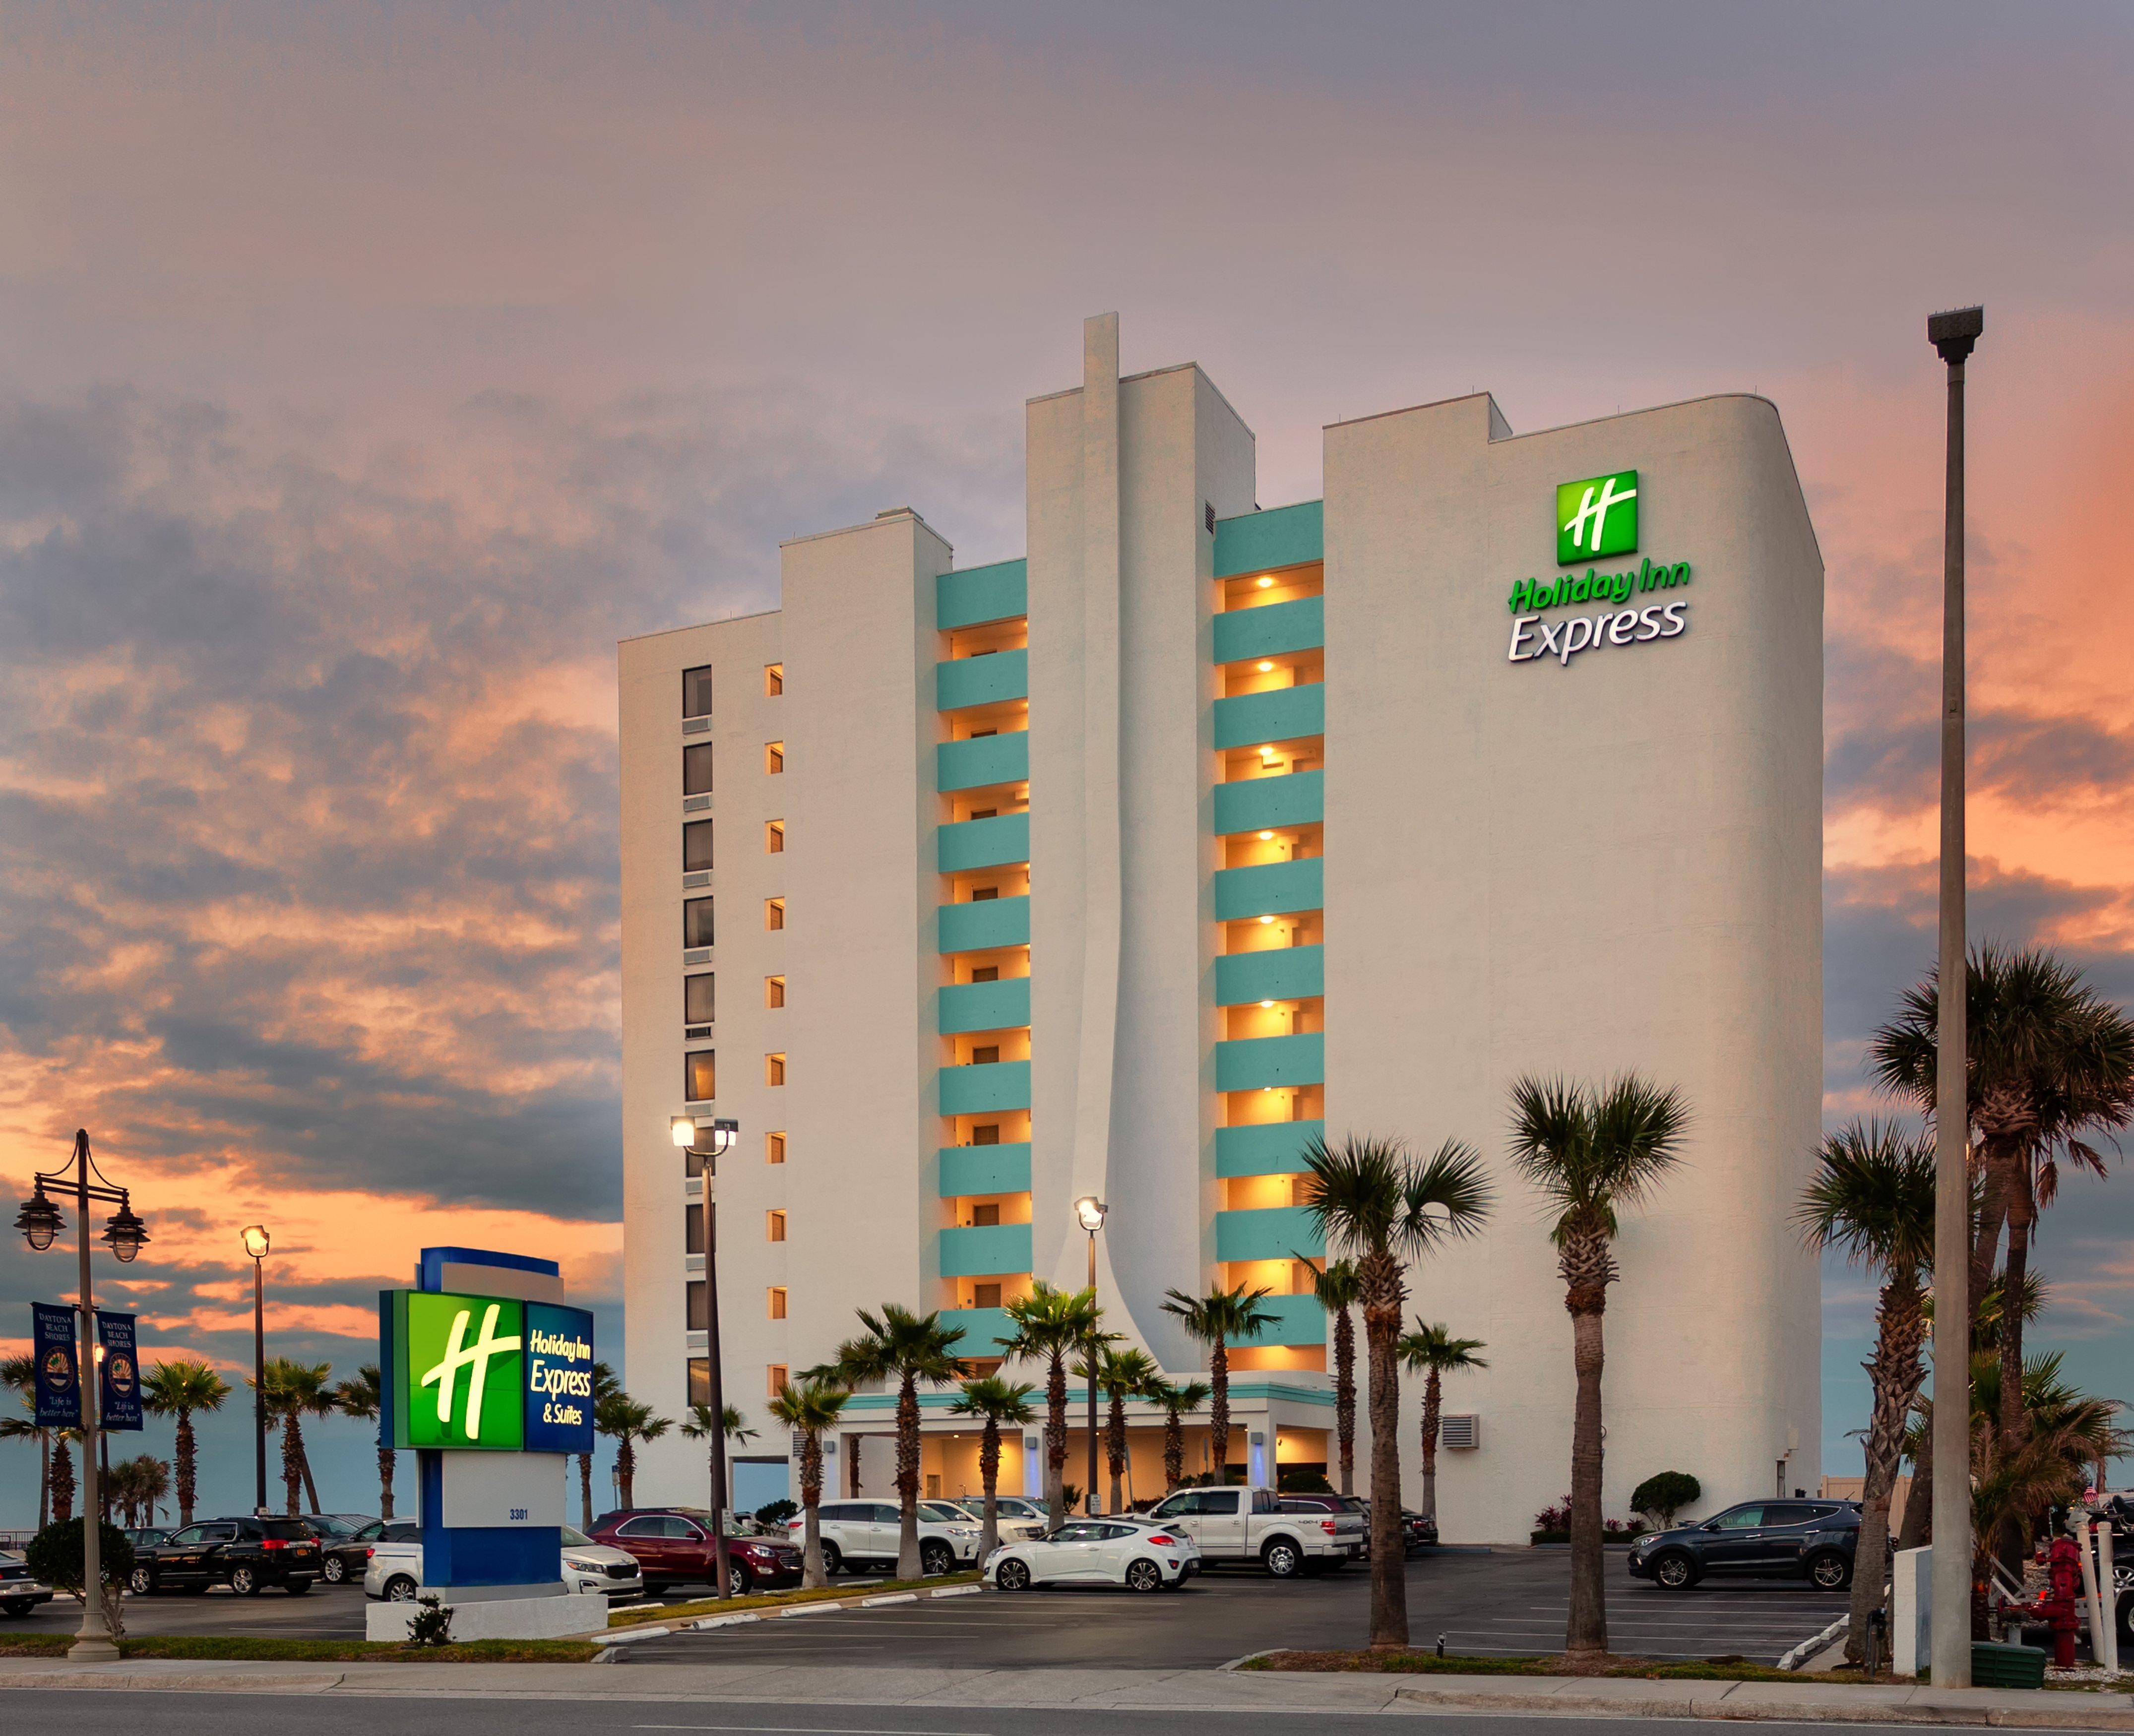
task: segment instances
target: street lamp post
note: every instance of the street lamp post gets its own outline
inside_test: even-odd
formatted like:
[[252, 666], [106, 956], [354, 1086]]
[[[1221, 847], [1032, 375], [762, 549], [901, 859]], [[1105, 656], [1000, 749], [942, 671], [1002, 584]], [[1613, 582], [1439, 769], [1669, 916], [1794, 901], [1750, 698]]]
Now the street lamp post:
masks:
[[[1097, 1511], [1097, 1491], [1098, 1474], [1098, 1335], [1093, 1332], [1088, 1351], [1088, 1429], [1087, 1483], [1084, 1512], [1093, 1516]], [[1094, 1298], [1097, 1284], [1095, 1237], [1103, 1227], [1108, 1207], [1092, 1195], [1074, 1202], [1078, 1220], [1088, 1233], [1088, 1286]]]
[[64, 1224], [61, 1213], [44, 1192], [47, 1184], [73, 1190], [77, 1208], [80, 1343], [77, 1378], [84, 1441], [84, 1618], [68, 1656], [99, 1661], [118, 1657], [106, 1623], [102, 1597], [101, 1549], [102, 1496], [99, 1457], [100, 1396], [90, 1254], [89, 1204], [93, 1201], [117, 1204], [118, 1210], [108, 1220], [104, 1237], [117, 1260], [129, 1264], [149, 1237], [145, 1225], [131, 1210], [128, 1190], [109, 1184], [94, 1164], [85, 1129], [75, 1135], [72, 1163], [59, 1170], [34, 1175], [32, 1198], [23, 1204], [15, 1222], [32, 1251], [48, 1250]]
[[1930, 316], [1927, 335], [1947, 368], [1944, 591], [1941, 755], [1939, 919], [1935, 1116], [1937, 1174], [1933, 1377], [1934, 1455], [1931, 1669], [1936, 1687], [1971, 1685], [1972, 1489], [1969, 1472], [1969, 1224], [1966, 914], [1965, 622], [1965, 363], [1983, 330], [1982, 308], [1975, 306]]
[[269, 1234], [263, 1225], [247, 1226], [241, 1232], [244, 1251], [254, 1261], [255, 1393], [255, 1514], [263, 1516], [268, 1512], [266, 1439], [268, 1431], [264, 1380], [263, 1326], [263, 1259], [272, 1247]]
[[[716, 1259], [716, 1208], [706, 1187], [705, 1266], [708, 1383], [707, 1402], [711, 1416], [712, 1502], [716, 1598], [723, 1599], [731, 1594], [724, 1512], [727, 1492], [726, 1439]], [[713, 1179], [717, 1159], [732, 1148], [740, 1126], [737, 1120], [714, 1119], [708, 1145], [697, 1145], [697, 1125], [690, 1116], [675, 1116], [670, 1124], [674, 1144], [688, 1155], [705, 1160], [705, 1175]]]

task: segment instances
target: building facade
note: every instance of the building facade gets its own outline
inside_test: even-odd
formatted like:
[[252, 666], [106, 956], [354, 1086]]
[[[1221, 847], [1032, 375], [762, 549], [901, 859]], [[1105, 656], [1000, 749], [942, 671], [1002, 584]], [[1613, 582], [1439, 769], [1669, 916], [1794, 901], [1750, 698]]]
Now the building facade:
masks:
[[[627, 1372], [632, 1392], [670, 1417], [701, 1393], [705, 1240], [716, 1233], [727, 1393], [782, 1458], [763, 1400], [885, 1301], [944, 1311], [975, 1357], [997, 1355], [1005, 1305], [1039, 1279], [1079, 1288], [1092, 1251], [1072, 1203], [1094, 1195], [1109, 1208], [1094, 1253], [1108, 1328], [1184, 1379], [1207, 1365], [1163, 1300], [1220, 1283], [1265, 1290], [1272, 1324], [1232, 1353], [1232, 1464], [1258, 1482], [1323, 1467], [1337, 1483], [1326, 1321], [1310, 1289], [1320, 1247], [1298, 1193], [1305, 1142], [1359, 1132], [1480, 1147], [1497, 1187], [1488, 1228], [1410, 1272], [1411, 1312], [1485, 1342], [1488, 1367], [1451, 1381], [1438, 1500], [1446, 1539], [1515, 1540], [1569, 1483], [1571, 1329], [1539, 1208], [1505, 1161], [1508, 1086], [1523, 1073], [1600, 1080], [1631, 1068], [1683, 1090], [1695, 1116], [1684, 1164], [1623, 1235], [1608, 1319], [1608, 1512], [1656, 1470], [1695, 1473], [1712, 1504], [1818, 1482], [1818, 1272], [1789, 1221], [1818, 1141], [1820, 1073], [1822, 563], [1778, 414], [1760, 398], [1723, 396], [1517, 436], [1485, 394], [1329, 427], [1323, 500], [1260, 511], [1251, 431], [1195, 365], [1120, 378], [1115, 317], [1088, 322], [1082, 384], [1028, 405], [1026, 556], [960, 570], [944, 536], [909, 509], [785, 545], [779, 612], [628, 640], [620, 649]], [[890, 1394], [858, 1394], [834, 1459], [839, 1491], [891, 1494]], [[947, 1391], [927, 1401], [926, 1489], [976, 1492], [976, 1436], [946, 1415]], [[639, 1500], [705, 1498], [702, 1447], [662, 1440], [645, 1451]], [[715, 1177], [689, 1175], [669, 1126], [681, 1113], [741, 1123]], [[1133, 1410], [1132, 1492], [1162, 1489], [1156, 1413]], [[1036, 1430], [1009, 1444], [1003, 1488], [1039, 1488]], [[1205, 1426], [1192, 1427], [1188, 1472], [1207, 1469]]]

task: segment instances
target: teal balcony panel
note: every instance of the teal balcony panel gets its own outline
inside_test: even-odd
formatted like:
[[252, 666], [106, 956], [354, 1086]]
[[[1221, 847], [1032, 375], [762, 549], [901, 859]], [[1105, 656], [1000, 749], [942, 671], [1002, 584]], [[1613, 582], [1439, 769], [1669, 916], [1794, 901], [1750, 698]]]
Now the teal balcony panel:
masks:
[[1286, 602], [1233, 610], [1214, 615], [1213, 622], [1213, 662], [1219, 665], [1323, 647], [1325, 641], [1323, 598], [1315, 596], [1295, 599]]
[[1217, 836], [1320, 822], [1324, 816], [1324, 771], [1314, 770], [1244, 779], [1215, 786], [1214, 793], [1214, 830]]
[[1325, 1138], [1325, 1122], [1316, 1118], [1227, 1127], [1217, 1130], [1215, 1150], [1217, 1176], [1225, 1178], [1264, 1174], [1305, 1173], [1302, 1150], [1311, 1140]]
[[1021, 558], [939, 575], [936, 580], [937, 629], [945, 631], [1026, 615], [1026, 560]]
[[939, 990], [939, 1029], [942, 1034], [1022, 1028], [1030, 1025], [1030, 979], [1026, 976], [995, 981], [949, 986]]
[[942, 793], [1024, 782], [1028, 779], [1028, 735], [1025, 730], [937, 744], [937, 789]]
[[941, 825], [937, 831], [937, 858], [939, 872], [949, 873], [990, 866], [1024, 863], [1029, 861], [1029, 817], [1026, 812]]
[[1313, 857], [1290, 861], [1217, 870], [1213, 879], [1217, 920], [1234, 920], [1263, 914], [1276, 914], [1322, 909], [1324, 906], [1323, 857]]
[[[1307, 1208], [1294, 1206], [1255, 1210], [1218, 1212], [1215, 1215], [1216, 1258], [1221, 1262], [1289, 1259], [1298, 1254], [1314, 1257], [1324, 1253], [1324, 1241]], [[1303, 1298], [1311, 1301], [1315, 1310], [1319, 1307], [1315, 1298]]]
[[1215, 1044], [1216, 1088], [1219, 1092], [1324, 1083], [1325, 1073], [1323, 1033], [1310, 1033], [1220, 1042]]
[[1222, 957], [1216, 959], [1216, 1002], [1221, 1005], [1238, 1005], [1265, 1000], [1311, 999], [1323, 995], [1324, 950], [1320, 945], [1272, 948]]
[[1322, 681], [1303, 685], [1219, 699], [1214, 702], [1214, 746], [1220, 751], [1256, 745], [1322, 735], [1325, 732], [1325, 686]]
[[945, 1277], [1026, 1274], [1031, 1270], [1031, 1226], [1028, 1223], [946, 1228], [939, 1232], [940, 1274]]
[[[1274, 1314], [1275, 1319], [1254, 1335], [1237, 1341], [1247, 1346], [1316, 1346], [1328, 1342], [1326, 1313], [1315, 1295], [1269, 1295], [1257, 1304], [1261, 1310]], [[1314, 1252], [1318, 1244], [1298, 1242], [1296, 1247], [1306, 1252]], [[1221, 1215], [1256, 1216], [1258, 1213]], [[1234, 1396], [1240, 1390], [1234, 1384], [1232, 1389]], [[1289, 1257], [1287, 1249], [1280, 1257]]]
[[[989, 1357], [999, 1355], [1016, 1333], [1004, 1309], [977, 1308], [940, 1310], [940, 1324], [944, 1330], [961, 1329], [965, 1336], [954, 1347], [956, 1353], [964, 1357]], [[897, 1395], [893, 1391], [884, 1396], [894, 1402]], [[922, 1404], [934, 1396], [921, 1393]], [[952, 1393], [940, 1396], [952, 1400], [958, 1396]]]
[[1218, 521], [1215, 533], [1214, 576], [1222, 578], [1321, 561], [1324, 557], [1323, 501], [1311, 501]]
[[1027, 697], [1027, 651], [1017, 649], [940, 662], [936, 665], [936, 709], [947, 711]]
[[938, 1193], [941, 1198], [1024, 1192], [1031, 1189], [1031, 1145], [1027, 1141], [987, 1145], [955, 1146], [939, 1149]]
[[[1026, 1060], [945, 1067], [939, 1071], [940, 1112], [945, 1116], [983, 1113], [1031, 1107], [1031, 1063]], [[980, 1268], [989, 1271], [1011, 1268]]]
[[938, 952], [949, 954], [1027, 944], [1030, 939], [1029, 898], [1025, 895], [943, 905], [937, 909]]

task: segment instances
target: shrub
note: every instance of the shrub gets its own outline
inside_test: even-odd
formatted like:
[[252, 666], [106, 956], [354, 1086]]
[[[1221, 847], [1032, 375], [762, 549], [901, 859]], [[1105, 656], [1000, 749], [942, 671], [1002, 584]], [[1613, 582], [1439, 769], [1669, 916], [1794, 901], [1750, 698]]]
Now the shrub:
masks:
[[413, 1646], [437, 1647], [450, 1644], [450, 1629], [454, 1611], [442, 1603], [440, 1597], [432, 1593], [418, 1598], [418, 1608], [409, 1621], [408, 1642]]
[[1671, 1526], [1678, 1512], [1701, 1499], [1701, 1485], [1694, 1476], [1678, 1471], [1664, 1471], [1644, 1480], [1632, 1494], [1631, 1508], [1653, 1520], [1655, 1528], [1665, 1529]]
[[[84, 1568], [84, 1518], [79, 1517], [49, 1524], [36, 1534], [26, 1550], [26, 1561], [31, 1575], [60, 1589], [79, 1594], [83, 1588]], [[118, 1529], [107, 1522], [100, 1526], [100, 1570], [105, 1583], [123, 1585], [132, 1573], [135, 1560], [133, 1546]]]
[[1278, 1491], [1282, 1492], [1307, 1493], [1331, 1493], [1331, 1485], [1323, 1473], [1317, 1470], [1297, 1468], [1277, 1468]]
[[760, 1522], [770, 1526], [781, 1526], [800, 1512], [799, 1507], [791, 1500], [780, 1498], [756, 1510], [752, 1517]]
[[1533, 1529], [1539, 1532], [1565, 1532], [1569, 1529], [1572, 1498], [1567, 1493], [1557, 1502], [1545, 1507], [1534, 1516]]

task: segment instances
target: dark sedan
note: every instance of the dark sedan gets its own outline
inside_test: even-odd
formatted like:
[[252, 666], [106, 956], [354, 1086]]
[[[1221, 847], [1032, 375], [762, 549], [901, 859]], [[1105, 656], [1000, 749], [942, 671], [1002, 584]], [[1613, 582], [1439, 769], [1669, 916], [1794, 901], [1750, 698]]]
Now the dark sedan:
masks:
[[1825, 1591], [1842, 1589], [1851, 1583], [1861, 1517], [1857, 1504], [1834, 1500], [1770, 1500], [1740, 1504], [1695, 1524], [1637, 1536], [1629, 1555], [1629, 1572], [1670, 1589], [1687, 1589], [1707, 1575], [1804, 1578]]
[[350, 1579], [360, 1580], [367, 1565], [374, 1527], [382, 1527], [382, 1522], [364, 1515], [312, 1513], [303, 1516], [304, 1521], [319, 1536], [321, 1555], [321, 1576], [329, 1584], [337, 1584]]
[[35, 1579], [21, 1555], [0, 1555], [0, 1614], [16, 1618], [28, 1615], [38, 1605], [53, 1599], [53, 1589]]
[[307, 1593], [323, 1571], [320, 1544], [311, 1527], [300, 1519], [244, 1517], [219, 1519], [181, 1528], [165, 1541], [138, 1551], [128, 1587], [138, 1596], [167, 1590], [200, 1592], [215, 1584], [227, 1584], [239, 1595], [253, 1595], [271, 1584], [294, 1594]]
[[[638, 1561], [647, 1592], [683, 1583], [717, 1584], [710, 1512], [691, 1508], [622, 1510], [603, 1516], [590, 1533], [592, 1541], [624, 1550]], [[756, 1536], [728, 1536], [729, 1594], [798, 1585], [803, 1577], [800, 1550], [789, 1544]]]

